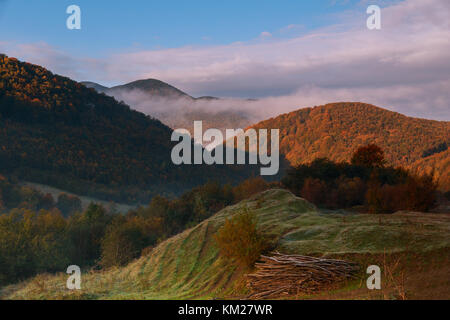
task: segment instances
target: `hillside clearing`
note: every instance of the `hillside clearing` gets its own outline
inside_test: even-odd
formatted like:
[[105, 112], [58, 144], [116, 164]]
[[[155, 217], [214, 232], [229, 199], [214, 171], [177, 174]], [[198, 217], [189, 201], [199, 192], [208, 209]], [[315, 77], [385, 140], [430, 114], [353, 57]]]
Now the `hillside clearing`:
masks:
[[[200, 299], [244, 297], [248, 293], [245, 287], [245, 274], [249, 272], [220, 257], [212, 236], [226, 219], [248, 207], [256, 213], [260, 230], [276, 240], [275, 249], [281, 253], [336, 257], [347, 257], [362, 264], [363, 270], [370, 264], [384, 262], [379, 258], [386, 254], [391, 257], [408, 252], [426, 255], [435, 252], [447, 252], [450, 245], [450, 214], [397, 213], [392, 215], [381, 215], [322, 213], [311, 204], [285, 190], [273, 189], [259, 194], [247, 200], [226, 208], [194, 227], [166, 240], [153, 249], [151, 253], [136, 260], [125, 267], [101, 271], [87, 271], [82, 278], [82, 290], [73, 293], [65, 288], [67, 274], [41, 275], [22, 283], [6, 287], [0, 292], [0, 296], [5, 299]], [[348, 283], [347, 289], [356, 290], [360, 283]]]

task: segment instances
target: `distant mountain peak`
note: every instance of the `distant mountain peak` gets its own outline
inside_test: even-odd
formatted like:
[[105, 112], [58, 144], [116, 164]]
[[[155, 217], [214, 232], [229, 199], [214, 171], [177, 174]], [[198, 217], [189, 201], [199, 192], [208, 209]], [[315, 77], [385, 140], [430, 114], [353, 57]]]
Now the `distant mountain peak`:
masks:
[[99, 93], [107, 91], [109, 88], [107, 87], [94, 82], [88, 81], [81, 81], [83, 82], [79, 82], [87, 87], [95, 89]]
[[194, 98], [177, 88], [167, 83], [157, 79], [148, 79], [138, 80], [122, 85], [120, 85], [109, 88], [105, 93], [114, 96], [121, 93], [129, 91], [139, 90], [148, 95], [152, 96], [156, 98], [167, 98], [172, 99], [185, 98], [191, 100], [195, 99]]

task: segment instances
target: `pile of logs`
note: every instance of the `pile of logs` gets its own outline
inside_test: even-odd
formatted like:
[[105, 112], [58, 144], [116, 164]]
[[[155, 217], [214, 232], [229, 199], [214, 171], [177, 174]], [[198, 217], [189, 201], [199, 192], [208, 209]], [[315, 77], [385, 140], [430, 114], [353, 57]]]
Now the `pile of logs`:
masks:
[[269, 256], [261, 255], [260, 262], [256, 262], [256, 272], [252, 274], [247, 274], [247, 285], [251, 292], [248, 299], [272, 299], [279, 298], [283, 296], [293, 296], [301, 294], [309, 294], [333, 287], [337, 283], [346, 279], [354, 277], [359, 268], [357, 264], [340, 260], [320, 258], [298, 255], [286, 255], [274, 252]]

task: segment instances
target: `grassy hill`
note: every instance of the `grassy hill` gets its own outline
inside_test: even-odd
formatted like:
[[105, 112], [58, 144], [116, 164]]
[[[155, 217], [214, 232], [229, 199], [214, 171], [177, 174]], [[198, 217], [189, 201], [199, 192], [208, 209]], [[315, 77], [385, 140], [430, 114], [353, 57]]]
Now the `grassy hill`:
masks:
[[[116, 268], [105, 271], [89, 271], [84, 274], [82, 280], [82, 290], [78, 292], [70, 292], [64, 287], [68, 276], [63, 273], [56, 275], [41, 275], [22, 283], [4, 288], [0, 293], [1, 298], [8, 299], [161, 299], [241, 297], [245, 295], [244, 276], [247, 271], [220, 256], [212, 236], [224, 222], [228, 218], [248, 207], [256, 213], [259, 227], [265, 234], [274, 236], [276, 240], [276, 249], [283, 253], [293, 253], [326, 256], [343, 257], [359, 262], [363, 267], [375, 263], [383, 263], [403, 253], [413, 252], [421, 258], [406, 256], [411, 267], [420, 262], [421, 276], [428, 267], [435, 271], [429, 274], [434, 276], [438, 270], [437, 281], [429, 281], [424, 284], [442, 286], [422, 289], [422, 293], [430, 291], [441, 293], [438, 288], [448, 288], [448, 281], [442, 279], [447, 271], [441, 269], [442, 264], [448, 265], [450, 241], [450, 216], [438, 214], [402, 213], [390, 215], [365, 215], [345, 213], [321, 213], [311, 204], [285, 190], [273, 189], [262, 193], [222, 210], [215, 215], [196, 226], [161, 243], [148, 254], [122, 268]], [[363, 289], [357, 287], [363, 283], [359, 281], [347, 284], [338, 294], [345, 294]], [[433, 264], [437, 256], [439, 268]], [[390, 255], [387, 259], [385, 253]]]

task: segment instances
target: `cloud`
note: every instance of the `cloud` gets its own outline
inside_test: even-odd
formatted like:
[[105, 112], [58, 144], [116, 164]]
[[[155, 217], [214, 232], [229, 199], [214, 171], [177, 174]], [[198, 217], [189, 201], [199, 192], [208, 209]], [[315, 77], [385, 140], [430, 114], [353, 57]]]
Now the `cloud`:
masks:
[[[186, 47], [155, 50], [118, 52], [102, 59], [94, 59], [74, 57], [44, 44], [30, 44], [24, 49], [17, 45], [0, 46], [0, 50], [45, 66], [56, 72], [81, 80], [91, 80], [106, 84], [117, 84], [145, 78], [157, 78], [172, 84], [193, 95], [209, 95], [225, 97], [252, 97], [271, 104], [266, 112], [278, 113], [295, 109], [300, 106], [310, 106], [328, 102], [348, 100], [368, 102], [410, 115], [445, 120], [450, 120], [450, 99], [449, 95], [450, 71], [450, 44], [448, 33], [450, 2], [445, 0], [407, 0], [388, 4], [382, 10], [382, 30], [367, 30], [365, 9], [343, 15], [340, 23], [291, 38], [277, 39], [273, 34], [269, 42], [265, 36], [251, 41], [234, 43], [226, 45]], [[256, 109], [263, 111], [265, 104]]]
[[260, 36], [262, 38], [268, 38], [272, 36], [273, 35], [269, 32], [265, 31], [261, 33]]

